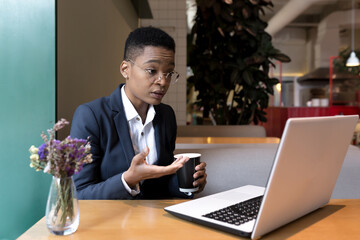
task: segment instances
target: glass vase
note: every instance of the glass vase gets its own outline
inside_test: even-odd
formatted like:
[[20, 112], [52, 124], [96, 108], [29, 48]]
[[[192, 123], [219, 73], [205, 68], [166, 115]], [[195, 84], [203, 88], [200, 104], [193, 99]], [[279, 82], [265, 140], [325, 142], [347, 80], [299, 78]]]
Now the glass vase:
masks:
[[48, 197], [46, 209], [46, 223], [49, 230], [52, 234], [59, 235], [68, 235], [73, 233], [77, 230], [79, 223], [79, 217], [80, 213], [79, 211], [78, 202], [75, 185], [72, 177], [61, 178], [53, 177]]

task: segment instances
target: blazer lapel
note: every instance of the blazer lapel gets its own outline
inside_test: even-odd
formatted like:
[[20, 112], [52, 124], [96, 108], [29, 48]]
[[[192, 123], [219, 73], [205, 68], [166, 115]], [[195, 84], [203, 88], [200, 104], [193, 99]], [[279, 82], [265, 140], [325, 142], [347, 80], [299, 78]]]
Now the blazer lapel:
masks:
[[115, 115], [114, 120], [119, 139], [119, 142], [122, 147], [125, 154], [128, 165], [129, 166], [130, 166], [132, 159], [135, 155], [134, 148], [133, 150], [132, 142], [130, 138], [128, 124], [126, 120], [122, 115], [122, 114], [119, 113]]
[[162, 144], [161, 139], [161, 130], [159, 120], [159, 114], [160, 114], [158, 110], [157, 111], [157, 106], [154, 106], [156, 112], [155, 116], [153, 120], [153, 125], [155, 133], [156, 151], [157, 149], [158, 160], [156, 162], [157, 164], [159, 159], [163, 159], [162, 158], [161, 154], [162, 156], [161, 148]]
[[122, 146], [124, 154], [125, 154], [128, 165], [129, 166], [130, 166], [132, 159], [135, 155], [135, 154], [129, 132], [129, 129], [124, 110], [122, 101], [121, 92], [120, 90], [123, 85], [122, 83], [113, 93], [110, 98], [111, 100], [111, 105], [113, 113], [113, 116], [114, 122], [118, 136], [120, 145]]

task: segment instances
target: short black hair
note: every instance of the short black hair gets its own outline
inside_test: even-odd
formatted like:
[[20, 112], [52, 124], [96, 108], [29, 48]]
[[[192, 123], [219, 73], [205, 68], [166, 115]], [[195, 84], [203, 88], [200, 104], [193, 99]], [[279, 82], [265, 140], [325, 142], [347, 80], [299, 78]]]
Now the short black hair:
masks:
[[127, 59], [135, 60], [136, 57], [140, 55], [146, 46], [162, 47], [166, 49], [171, 50], [175, 53], [175, 42], [172, 37], [162, 30], [157, 28], [151, 27], [142, 27], [136, 29], [130, 33], [126, 41], [125, 45], [124, 56], [124, 60], [129, 60]]

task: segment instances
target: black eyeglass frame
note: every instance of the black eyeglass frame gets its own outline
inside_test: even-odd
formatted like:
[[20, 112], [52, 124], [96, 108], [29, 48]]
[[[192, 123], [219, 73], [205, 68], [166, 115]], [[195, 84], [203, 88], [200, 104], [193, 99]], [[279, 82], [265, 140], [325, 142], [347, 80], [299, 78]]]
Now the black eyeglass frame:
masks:
[[[172, 71], [168, 73], [160, 73], [156, 75], [162, 74], [159, 76], [152, 76], [150, 72], [148, 72], [152, 70], [148, 69], [145, 69], [140, 66], [130, 59], [127, 59], [125, 60], [133, 64], [144, 71], [147, 75], [148, 76], [148, 80], [152, 83], [154, 83], [158, 81], [161, 81], [162, 77], [164, 76], [165, 81], [173, 85], [174, 84], [177, 82], [180, 76], [180, 75], [178, 72], [174, 71]], [[169, 77], [170, 75], [170, 79]], [[176, 77], [173, 77], [174, 76]], [[171, 80], [168, 80], [169, 79]]]

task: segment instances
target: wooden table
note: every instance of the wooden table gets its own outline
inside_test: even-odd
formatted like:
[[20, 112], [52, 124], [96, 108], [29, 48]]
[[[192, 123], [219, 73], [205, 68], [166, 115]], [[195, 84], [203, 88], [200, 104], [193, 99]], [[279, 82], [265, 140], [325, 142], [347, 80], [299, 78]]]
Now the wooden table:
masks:
[[280, 138], [272, 137], [177, 137], [176, 142], [176, 147], [175, 154], [180, 152], [176, 150], [189, 149], [187, 150], [194, 149], [198, 149], [219, 148], [223, 148], [234, 147], [240, 144], [261, 144], [265, 143], [276, 144], [280, 142]]
[[[80, 210], [80, 224], [78, 230], [74, 234], [62, 237], [51, 235], [47, 230], [44, 217], [17, 239], [23, 240], [28, 239], [34, 240], [49, 239], [106, 239], [139, 240], [150, 239], [183, 240], [194, 239], [198, 240], [207, 239], [207, 240], [218, 239], [224, 240], [231, 239], [241, 239], [241, 238], [231, 234], [226, 233], [179, 219], [164, 211], [163, 208], [170, 205], [184, 201], [185, 200], [120, 200], [116, 201], [106, 200], [79, 200]], [[332, 199], [329, 204], [322, 208], [264, 236], [263, 239], [345, 239], [359, 239], [360, 233], [360, 199]]]
[[279, 143], [281, 139], [274, 137], [177, 137], [176, 142], [176, 144], [242, 144], [261, 143]]

